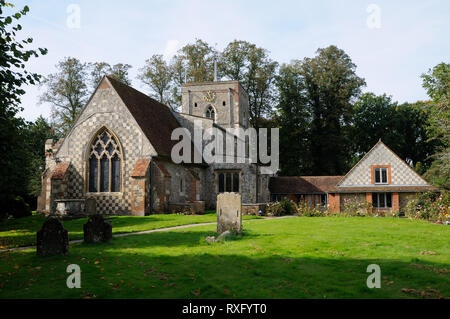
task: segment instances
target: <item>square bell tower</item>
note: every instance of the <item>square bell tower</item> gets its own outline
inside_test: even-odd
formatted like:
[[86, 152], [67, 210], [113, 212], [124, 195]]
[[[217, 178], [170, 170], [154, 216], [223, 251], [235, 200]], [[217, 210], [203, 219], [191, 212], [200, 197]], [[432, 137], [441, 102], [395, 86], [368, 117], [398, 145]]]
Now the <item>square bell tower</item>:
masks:
[[238, 81], [215, 81], [211, 82], [189, 82], [182, 85], [182, 113], [212, 120], [218, 125], [225, 128], [248, 128], [249, 124], [249, 102], [247, 93]]

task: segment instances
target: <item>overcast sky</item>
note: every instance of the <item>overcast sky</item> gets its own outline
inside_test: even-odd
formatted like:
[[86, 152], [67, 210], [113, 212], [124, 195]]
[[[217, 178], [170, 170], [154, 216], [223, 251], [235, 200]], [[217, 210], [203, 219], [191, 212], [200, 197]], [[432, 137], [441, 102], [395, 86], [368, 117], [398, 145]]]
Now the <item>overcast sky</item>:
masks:
[[[231, 0], [129, 1], [99, 0], [81, 1], [43, 0], [13, 1], [19, 8], [26, 4], [31, 8], [29, 14], [20, 20], [24, 29], [23, 34], [34, 38], [33, 47], [46, 47], [49, 51], [47, 55], [28, 62], [29, 70], [45, 75], [55, 71], [55, 64], [65, 56], [72, 56], [86, 62], [128, 63], [132, 65], [131, 76], [134, 88], [147, 92], [136, 78], [137, 71], [152, 54], [164, 54], [168, 59], [182, 46], [199, 38], [221, 50], [233, 39], [247, 40], [269, 50], [271, 57], [281, 63], [306, 57], [313, 57], [317, 48], [336, 45], [347, 53], [357, 66], [357, 73], [368, 82], [365, 90], [378, 94], [387, 93], [400, 102], [412, 102], [428, 98], [421, 84], [420, 74], [442, 61], [449, 62], [450, 0], [412, 1], [355, 1], [320, 0], [300, 1], [267, 1]], [[47, 118], [50, 114], [50, 105], [37, 105], [38, 96], [42, 92], [36, 87], [26, 87], [26, 95], [21, 99], [24, 110], [21, 115], [28, 120], [33, 120], [42, 114]], [[76, 16], [78, 9], [80, 20], [78, 29]]]

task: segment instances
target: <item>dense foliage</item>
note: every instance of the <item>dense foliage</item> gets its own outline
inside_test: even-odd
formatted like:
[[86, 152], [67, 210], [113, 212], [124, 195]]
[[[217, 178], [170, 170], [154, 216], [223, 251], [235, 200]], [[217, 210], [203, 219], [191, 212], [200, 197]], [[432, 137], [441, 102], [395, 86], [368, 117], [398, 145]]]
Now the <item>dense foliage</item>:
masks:
[[29, 164], [31, 158], [27, 144], [26, 124], [24, 120], [16, 115], [23, 109], [20, 107], [21, 97], [25, 92], [23, 86], [36, 84], [41, 77], [37, 74], [29, 72], [25, 69], [26, 63], [31, 57], [37, 57], [41, 54], [46, 54], [46, 49], [31, 50], [26, 48], [33, 42], [33, 39], [17, 40], [22, 29], [21, 25], [15, 22], [28, 13], [29, 9], [27, 6], [11, 15], [6, 12], [13, 10], [14, 6], [3, 0], [0, 0], [0, 129], [0, 171], [0, 203], [0, 219], [13, 212], [16, 216], [30, 213], [23, 204], [23, 199], [27, 194], [27, 176]]
[[422, 219], [430, 221], [437, 222], [441, 223], [450, 222], [450, 192], [444, 191], [442, 194], [430, 192], [422, 194], [414, 200], [410, 201], [407, 205], [405, 213], [408, 217], [416, 219]]

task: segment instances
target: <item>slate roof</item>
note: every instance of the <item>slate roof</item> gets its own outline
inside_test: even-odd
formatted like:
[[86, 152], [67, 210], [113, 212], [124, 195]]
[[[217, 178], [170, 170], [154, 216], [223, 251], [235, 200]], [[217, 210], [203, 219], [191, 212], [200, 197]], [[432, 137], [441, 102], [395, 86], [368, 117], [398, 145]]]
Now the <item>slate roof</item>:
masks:
[[284, 176], [280, 177], [271, 177], [269, 181], [269, 189], [272, 194], [304, 194], [323, 193], [327, 193], [331, 191], [337, 184], [342, 178], [342, 176]]

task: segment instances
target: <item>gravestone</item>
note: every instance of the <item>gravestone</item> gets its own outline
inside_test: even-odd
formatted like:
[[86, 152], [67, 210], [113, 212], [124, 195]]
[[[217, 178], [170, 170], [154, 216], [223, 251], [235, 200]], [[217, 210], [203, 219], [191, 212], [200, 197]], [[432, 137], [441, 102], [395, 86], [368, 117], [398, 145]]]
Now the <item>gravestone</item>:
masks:
[[239, 233], [242, 231], [242, 204], [241, 195], [237, 193], [227, 193], [222, 193], [217, 196], [217, 232], [221, 234], [226, 231], [235, 231]]
[[111, 222], [107, 221], [100, 215], [93, 215], [88, 217], [89, 218], [87, 223], [83, 225], [84, 235], [84, 242], [89, 243], [108, 242], [112, 237], [112, 226]]
[[85, 202], [85, 211], [87, 216], [95, 215], [96, 213], [96, 202], [95, 198], [87, 198]]
[[68, 255], [68, 245], [69, 247], [68, 231], [64, 229], [62, 224], [58, 218], [54, 216], [49, 216], [45, 221], [41, 229], [37, 233], [37, 255], [40, 256], [63, 255]]

